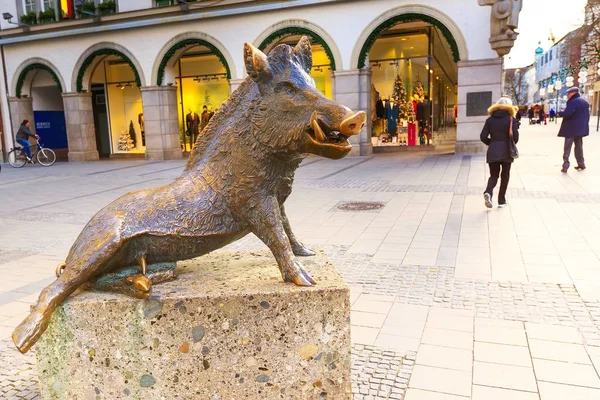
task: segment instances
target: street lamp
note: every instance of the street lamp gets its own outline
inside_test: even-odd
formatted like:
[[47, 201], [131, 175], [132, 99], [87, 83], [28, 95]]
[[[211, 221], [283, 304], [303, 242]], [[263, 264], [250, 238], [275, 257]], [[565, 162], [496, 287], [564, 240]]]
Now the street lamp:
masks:
[[570, 88], [570, 87], [574, 86], [574, 77], [570, 75], [566, 77], [566, 86]]
[[13, 15], [7, 12], [3, 12], [2, 14], [3, 18], [7, 23], [18, 26], [24, 28], [24, 31], [28, 32], [30, 29], [30, 25], [24, 24], [23, 24], [19, 22], [16, 23], [11, 21], [13, 17]]
[[562, 88], [562, 84], [561, 80], [558, 80], [555, 85], [554, 87], [556, 90], [556, 103], [555, 120], [555, 124], [557, 123], [558, 115], [558, 114], [560, 111], [559, 103], [560, 101], [560, 92]]

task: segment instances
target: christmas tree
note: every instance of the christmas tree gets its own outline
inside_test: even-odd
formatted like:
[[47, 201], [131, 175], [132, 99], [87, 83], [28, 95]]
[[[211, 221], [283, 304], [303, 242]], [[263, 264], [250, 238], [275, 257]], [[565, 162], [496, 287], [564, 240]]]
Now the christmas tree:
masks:
[[399, 119], [403, 120], [407, 120], [412, 114], [412, 104], [408, 101], [407, 96], [406, 90], [404, 87], [401, 77], [397, 75], [394, 83], [394, 87], [393, 98], [396, 102], [398, 106], [398, 111]]
[[208, 90], [205, 90], [205, 98], [204, 105], [205, 105], [210, 108], [211, 107], [212, 107], [210, 92], [209, 94]]
[[134, 128], [133, 121], [130, 120], [129, 131], [129, 135], [132, 141], [133, 145], [132, 147], [136, 147], [136, 141], [137, 143], [136, 137], [136, 133]]
[[118, 144], [118, 149], [122, 151], [129, 151], [135, 147], [130, 135], [130, 133], [126, 130], [125, 130], [121, 132], [121, 133]]
[[424, 87], [419, 75], [418, 74], [415, 80], [416, 80], [415, 86], [413, 89], [413, 97], [416, 96], [416, 100], [419, 101], [423, 101], [424, 99]]

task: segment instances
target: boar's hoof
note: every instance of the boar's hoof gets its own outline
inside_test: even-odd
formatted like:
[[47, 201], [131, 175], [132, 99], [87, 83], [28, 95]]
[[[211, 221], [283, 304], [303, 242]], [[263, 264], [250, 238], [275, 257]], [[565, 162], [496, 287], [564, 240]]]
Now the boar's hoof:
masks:
[[285, 282], [289, 282], [293, 283], [298, 286], [311, 286], [317, 283], [303, 268], [301, 264], [298, 261], [294, 260], [292, 265], [282, 271], [283, 278]]
[[307, 248], [303, 245], [300, 243], [296, 244], [298, 245], [292, 247], [293, 253], [296, 256], [307, 257], [317, 255], [314, 251]]
[[152, 285], [152, 283], [150, 279], [143, 275], [138, 275], [134, 276], [127, 277], [127, 282], [132, 284], [134, 289], [134, 297], [141, 299], [148, 299], [150, 296]]

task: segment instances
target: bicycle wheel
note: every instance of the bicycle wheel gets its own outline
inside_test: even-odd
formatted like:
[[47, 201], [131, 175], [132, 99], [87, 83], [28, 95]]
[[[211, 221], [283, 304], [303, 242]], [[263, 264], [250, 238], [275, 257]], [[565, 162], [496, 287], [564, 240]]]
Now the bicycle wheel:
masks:
[[26, 163], [27, 162], [26, 155], [23, 153], [18, 149], [14, 149], [8, 153], [8, 161], [11, 166], [15, 168], [19, 168], [23, 167]]
[[48, 167], [54, 164], [56, 160], [56, 156], [53, 150], [46, 148], [42, 148], [37, 154], [37, 159], [40, 164], [44, 166]]

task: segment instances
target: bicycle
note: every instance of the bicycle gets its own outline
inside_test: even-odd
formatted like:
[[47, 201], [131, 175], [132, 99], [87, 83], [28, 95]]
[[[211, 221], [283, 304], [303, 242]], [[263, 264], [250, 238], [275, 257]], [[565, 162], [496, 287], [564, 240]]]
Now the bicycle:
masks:
[[[29, 146], [32, 151], [32, 161], [36, 160], [40, 165], [48, 167], [53, 165], [56, 161], [56, 153], [51, 149], [43, 147], [43, 144], [38, 140], [36, 145]], [[8, 161], [11, 166], [15, 168], [22, 168], [28, 161], [26, 153], [21, 151], [23, 147], [18, 147], [11, 150], [8, 154]]]

